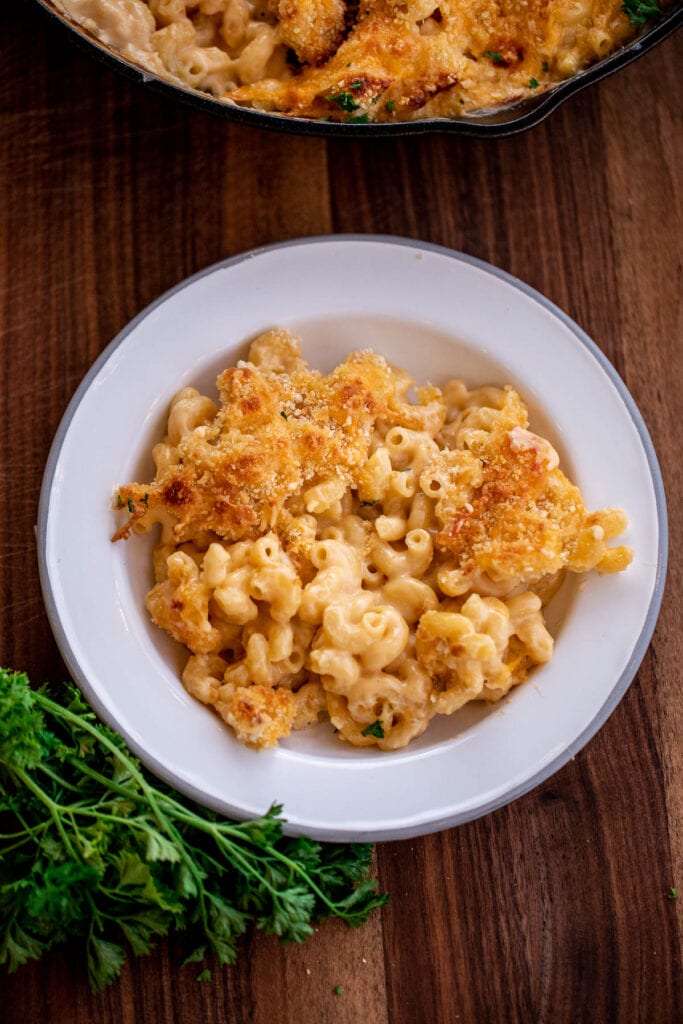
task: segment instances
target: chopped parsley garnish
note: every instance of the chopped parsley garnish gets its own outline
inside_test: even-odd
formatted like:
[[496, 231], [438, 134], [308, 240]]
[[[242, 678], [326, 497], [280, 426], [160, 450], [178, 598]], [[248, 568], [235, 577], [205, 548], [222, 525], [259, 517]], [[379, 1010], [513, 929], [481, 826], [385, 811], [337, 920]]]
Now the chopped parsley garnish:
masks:
[[284, 420], [288, 420], [288, 418], [287, 414], [283, 411], [282, 412], [281, 410], [280, 415]]
[[627, 15], [632, 25], [637, 27], [645, 24], [651, 19], [657, 16], [661, 11], [658, 0], [623, 0], [622, 9]]
[[124, 507], [124, 502], [120, 493], [118, 493], [117, 496], [117, 508], [121, 509], [122, 508]]
[[[148, 773], [117, 734], [99, 722], [75, 685], [69, 684], [54, 693], [44, 688], [32, 690], [25, 674], [0, 669], [0, 961], [10, 972], [68, 939], [80, 940], [86, 954], [91, 987], [98, 990], [115, 979], [129, 953], [148, 953], [160, 937], [184, 930], [188, 942], [186, 963], [199, 963], [212, 953], [220, 963], [233, 963], [241, 936], [251, 924], [286, 941], [301, 942], [313, 933], [313, 921], [334, 916], [355, 927], [386, 901], [367, 876], [372, 850], [369, 844], [331, 844], [283, 836], [281, 808], [275, 805], [259, 819], [236, 823], [200, 807]], [[210, 967], [201, 963], [200, 982], [210, 978]]]
[[538, 88], [539, 84], [539, 83], [533, 76], [529, 81], [529, 89], [534, 89]]
[[348, 92], [340, 92], [340, 93], [324, 97], [329, 101], [335, 103], [342, 110], [350, 113], [360, 108], [360, 106], [356, 101], [352, 94]]
[[355, 91], [360, 90], [363, 86], [363, 79], [358, 78], [351, 82], [349, 88]]
[[393, 113], [395, 109], [395, 99], [391, 99], [385, 103], [385, 108], [388, 113]]
[[133, 500], [130, 498], [128, 498], [126, 503], [129, 511], [132, 515], [136, 512], [135, 507]]
[[141, 500], [141, 503], [145, 505], [146, 508], [148, 508], [149, 498], [149, 494], [146, 492]]
[[343, 991], [343, 988], [341, 984], [339, 984], [334, 987], [332, 991], [335, 996], [341, 996]]
[[503, 64], [503, 58], [501, 53], [497, 51], [493, 51], [487, 50], [482, 53], [482, 56], [490, 58], [495, 64]]
[[360, 732], [362, 736], [367, 737], [371, 736], [377, 738], [384, 738], [384, 730], [381, 721], [377, 720]]
[[369, 123], [370, 119], [368, 113], [363, 114], [349, 117], [348, 123]]
[[678, 896], [677, 888], [672, 886], [666, 894], [667, 899], [672, 900], [677, 900]]

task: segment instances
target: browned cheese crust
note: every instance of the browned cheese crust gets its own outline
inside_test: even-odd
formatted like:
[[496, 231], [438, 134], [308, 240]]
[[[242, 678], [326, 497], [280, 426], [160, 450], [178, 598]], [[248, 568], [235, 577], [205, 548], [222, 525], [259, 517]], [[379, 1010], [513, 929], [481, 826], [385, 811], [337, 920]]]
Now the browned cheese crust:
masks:
[[625, 529], [625, 517], [621, 511], [609, 509], [589, 514], [578, 487], [569, 481], [557, 464], [557, 455], [548, 443], [528, 430], [526, 409], [515, 391], [507, 388], [503, 407], [493, 421], [493, 429], [477, 429], [478, 425], [468, 431], [467, 462], [461, 454], [456, 465], [460, 477], [472, 472], [472, 491], [467, 502], [448, 508], [448, 498], [442, 502], [440, 516], [443, 526], [436, 539], [440, 549], [453, 557], [453, 564], [462, 573], [484, 572], [495, 580], [540, 577], [566, 569], [579, 572], [592, 568], [607, 572], [623, 569], [631, 559], [630, 551], [622, 547], [610, 548], [604, 542]]
[[354, 22], [340, 46], [322, 59], [310, 60], [310, 52], [323, 53], [307, 42], [308, 33], [290, 34], [287, 38], [303, 67], [287, 78], [269, 78], [239, 87], [225, 96], [238, 104], [305, 117], [381, 121], [430, 116], [449, 116], [515, 101], [567, 77], [611, 50], [633, 31], [619, 0], [480, 0], [396, 0], [360, 0]]
[[[174, 540], [179, 543], [208, 530], [229, 541], [255, 538], [274, 526], [286, 499], [300, 492], [304, 485], [337, 476], [349, 487], [353, 473], [365, 462], [374, 424], [393, 391], [390, 370], [384, 359], [366, 351], [351, 356], [327, 376], [301, 367], [288, 374], [263, 371], [248, 363], [226, 370], [218, 378], [221, 407], [215, 418], [199, 431], [193, 431], [178, 444], [179, 463], [165, 468], [149, 486], [133, 483], [121, 488], [118, 503], [129, 506], [135, 518], [164, 516], [172, 521]], [[131, 526], [130, 521], [118, 534], [123, 537]]]

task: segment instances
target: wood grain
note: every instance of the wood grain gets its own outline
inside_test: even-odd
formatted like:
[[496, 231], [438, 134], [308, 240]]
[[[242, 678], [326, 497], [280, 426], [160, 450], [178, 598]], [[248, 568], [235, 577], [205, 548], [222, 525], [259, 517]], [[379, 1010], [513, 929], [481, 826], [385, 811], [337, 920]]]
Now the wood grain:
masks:
[[667, 592], [655, 637], [633, 685], [601, 732], [556, 776], [510, 806], [454, 831], [379, 847], [376, 860], [382, 885], [392, 893], [393, 904], [356, 933], [328, 923], [304, 946], [285, 948], [257, 933], [245, 937], [238, 963], [201, 985], [173, 942], [125, 968], [120, 982], [96, 997], [87, 988], [77, 946], [62, 949], [12, 976], [0, 975], [0, 1012], [8, 1024], [132, 1024], [139, 1021], [271, 1024], [464, 1024], [598, 1022], [667, 1024], [683, 1018], [683, 984], [680, 961], [683, 902], [665, 898], [671, 884], [683, 889], [683, 711], [681, 621], [683, 484], [681, 479], [682, 309], [681, 208], [683, 152], [680, 40], [672, 39], [618, 75], [572, 99], [534, 131], [497, 143], [441, 137], [366, 142], [305, 139], [241, 128], [180, 107], [125, 80], [77, 48], [24, 1], [0, 8], [0, 197], [0, 663], [28, 670], [35, 680], [65, 678], [40, 597], [33, 530], [43, 468], [59, 419], [82, 376], [107, 342], [140, 308], [188, 274], [254, 245], [327, 232], [378, 232], [420, 238], [478, 255], [517, 275], [558, 303], [586, 329], [618, 368], [643, 412], [658, 452], [667, 488], [673, 542]]

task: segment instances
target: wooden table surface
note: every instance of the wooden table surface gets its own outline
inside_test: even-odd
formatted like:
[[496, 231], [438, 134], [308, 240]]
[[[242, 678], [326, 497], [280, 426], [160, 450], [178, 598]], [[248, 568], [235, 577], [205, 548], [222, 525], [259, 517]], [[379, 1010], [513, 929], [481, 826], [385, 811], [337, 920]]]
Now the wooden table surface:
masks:
[[681, 686], [681, 403], [682, 39], [671, 39], [620, 74], [572, 99], [540, 127], [505, 141], [474, 141], [435, 137], [370, 142], [305, 139], [230, 125], [146, 92], [83, 52], [27, 3], [3, 3], [0, 9], [0, 452], [0, 663], [28, 671], [35, 682], [66, 677], [41, 601], [33, 530], [41, 478], [50, 443], [72, 393], [100, 350], [141, 308], [182, 278], [222, 258], [264, 243], [328, 232], [378, 232], [413, 237], [463, 250], [517, 275], [562, 307], [592, 336], [626, 381], [650, 429], [665, 477], [673, 542], [666, 595], [654, 639], [631, 689], [600, 733], [554, 777], [511, 805], [459, 829], [377, 848], [377, 872], [393, 903], [358, 932], [327, 923], [305, 945], [286, 948], [256, 932], [244, 938], [238, 963], [201, 985], [192, 966], [181, 968], [174, 942], [125, 967], [121, 980], [96, 997], [89, 993], [78, 948], [60, 950], [10, 976], [0, 973], [0, 1017], [9, 1024], [116, 1022], [358, 1024], [673, 1022], [683, 1019], [683, 984], [680, 961], [683, 901], [666, 898], [671, 885], [683, 888], [683, 690]]

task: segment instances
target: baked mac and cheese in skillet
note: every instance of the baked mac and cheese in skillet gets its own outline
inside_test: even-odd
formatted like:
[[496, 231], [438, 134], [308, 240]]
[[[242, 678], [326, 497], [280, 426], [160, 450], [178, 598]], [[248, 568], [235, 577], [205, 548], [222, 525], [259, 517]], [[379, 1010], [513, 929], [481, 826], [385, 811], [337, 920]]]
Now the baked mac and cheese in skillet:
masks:
[[658, 5], [640, 0], [432, 0], [55, 0], [58, 7], [92, 34], [130, 60], [166, 80], [210, 94], [229, 103], [283, 115], [339, 121], [384, 122], [454, 116], [512, 103], [551, 87], [612, 52], [634, 35], [638, 16], [625, 11], [629, 6], [655, 13]]
[[442, 387], [421, 386], [411, 402], [412, 377], [371, 351], [354, 352], [327, 376], [307, 367], [296, 337], [276, 328], [253, 341], [248, 358], [218, 376], [219, 402], [185, 387], [172, 400], [165, 437], [154, 448], [155, 480], [121, 486], [114, 503], [125, 518], [113, 539], [162, 527], [154, 558], [155, 583], [146, 600], [153, 621], [190, 651], [182, 677], [187, 692], [215, 709], [243, 743], [263, 748], [327, 715], [339, 738], [354, 745], [398, 749], [423, 732], [435, 715], [449, 715], [471, 700], [496, 702], [552, 656], [553, 642], [542, 613], [566, 573], [617, 572], [629, 566], [631, 549], [608, 543], [624, 531], [627, 517], [617, 508], [588, 512], [577, 487], [565, 477], [551, 443], [529, 430], [527, 408], [513, 387], [470, 388], [455, 378]]

